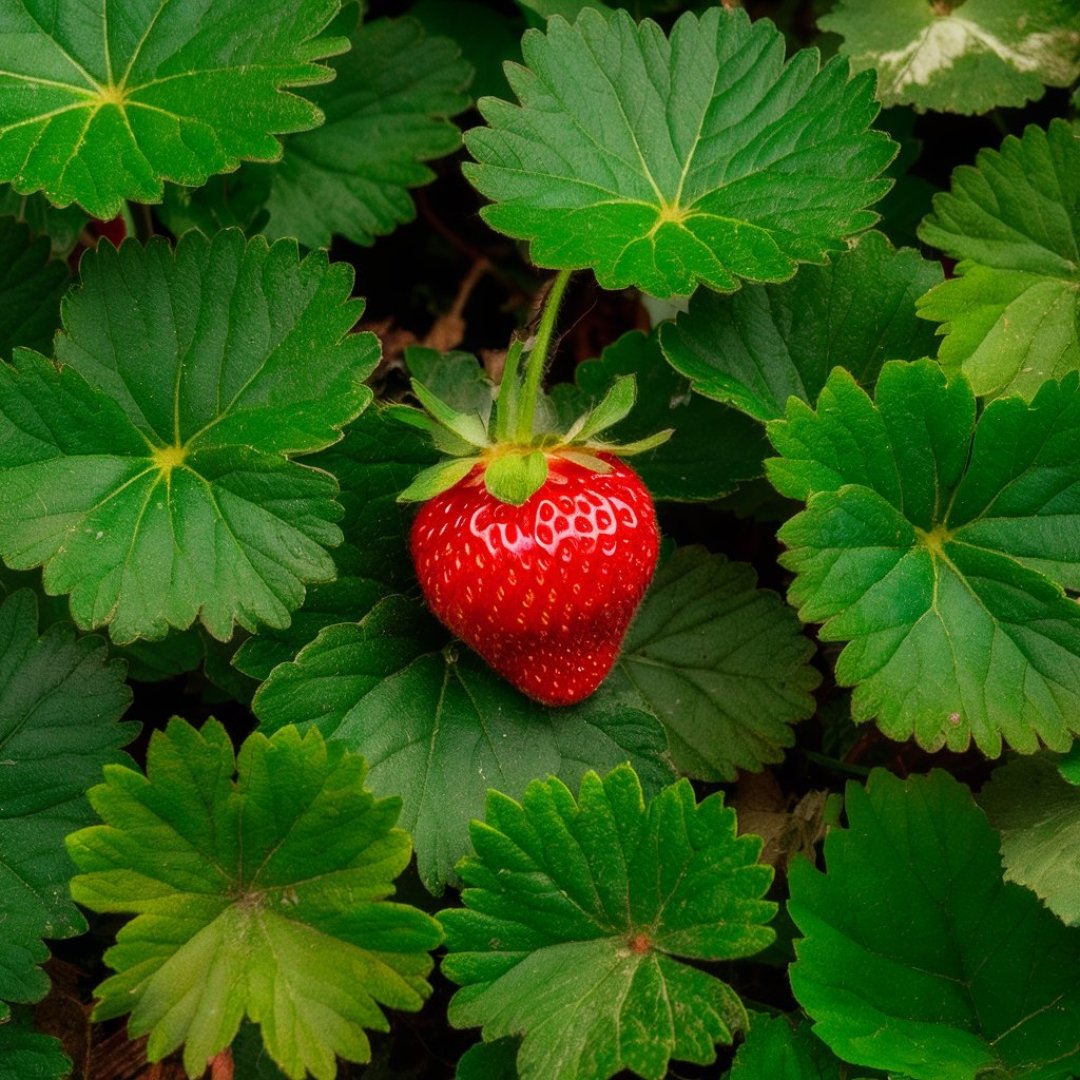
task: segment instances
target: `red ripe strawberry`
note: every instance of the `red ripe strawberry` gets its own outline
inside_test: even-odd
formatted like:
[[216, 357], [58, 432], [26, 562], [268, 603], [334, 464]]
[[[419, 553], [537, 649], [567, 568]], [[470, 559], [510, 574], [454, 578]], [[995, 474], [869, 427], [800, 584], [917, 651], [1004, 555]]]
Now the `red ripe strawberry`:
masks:
[[424, 503], [413, 524], [410, 547], [421, 587], [432, 611], [515, 687], [546, 705], [568, 705], [588, 697], [607, 676], [619, 653], [620, 644], [652, 578], [658, 555], [659, 539], [652, 499], [636, 472], [609, 453], [594, 455], [611, 469], [603, 473], [557, 454], [547, 455], [547, 480], [519, 506], [498, 500], [486, 489], [483, 465], [476, 465], [464, 479]]

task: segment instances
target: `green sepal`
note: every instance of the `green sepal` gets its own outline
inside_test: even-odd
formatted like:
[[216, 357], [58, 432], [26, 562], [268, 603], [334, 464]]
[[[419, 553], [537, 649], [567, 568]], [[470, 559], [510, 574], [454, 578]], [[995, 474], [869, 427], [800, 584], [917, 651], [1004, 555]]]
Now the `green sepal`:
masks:
[[474, 444], [465, 440], [441, 424], [430, 415], [422, 410], [403, 404], [394, 404], [384, 407], [384, 413], [393, 419], [419, 430], [428, 435], [439, 450], [453, 457], [469, 456], [473, 454], [476, 448]]
[[559, 456], [599, 474], [606, 474], [612, 472], [613, 466], [585, 449], [578, 450], [572, 449], [561, 450]]
[[628, 443], [606, 446], [597, 444], [594, 448], [622, 457], [640, 454], [656, 448], [669, 440], [674, 433], [675, 428], [667, 428], [643, 439]]
[[397, 497], [397, 502], [422, 502], [432, 498], [448, 490], [467, 476], [481, 460], [478, 456], [464, 458], [455, 458], [435, 465], [421, 471], [406, 488]]
[[547, 455], [539, 450], [524, 454], [509, 454], [492, 459], [486, 468], [484, 476], [486, 488], [493, 497], [511, 505], [520, 506], [544, 484], [548, 475]]
[[566, 441], [571, 442], [585, 442], [601, 432], [613, 426], [626, 417], [632, 409], [637, 397], [636, 380], [633, 375], [623, 375], [616, 379], [602, 399], [592, 410], [581, 417], [566, 433]]
[[490, 442], [486, 428], [479, 416], [462, 413], [445, 403], [414, 378], [411, 382], [412, 390], [425, 409], [441, 425], [473, 447], [480, 448], [487, 447]]

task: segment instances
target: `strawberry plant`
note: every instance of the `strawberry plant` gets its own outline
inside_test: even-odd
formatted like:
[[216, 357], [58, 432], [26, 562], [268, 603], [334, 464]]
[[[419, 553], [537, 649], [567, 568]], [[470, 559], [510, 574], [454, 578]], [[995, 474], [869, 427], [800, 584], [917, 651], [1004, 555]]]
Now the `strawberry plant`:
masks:
[[719, 4], [584, 0], [231, 0], [100, 4], [0, 1], [0, 1079], [444, 1077], [522, 1080], [725, 1077], [735, 1080], [1069, 1080], [1080, 1075], [1080, 8], [1071, 0], [749, 0]]

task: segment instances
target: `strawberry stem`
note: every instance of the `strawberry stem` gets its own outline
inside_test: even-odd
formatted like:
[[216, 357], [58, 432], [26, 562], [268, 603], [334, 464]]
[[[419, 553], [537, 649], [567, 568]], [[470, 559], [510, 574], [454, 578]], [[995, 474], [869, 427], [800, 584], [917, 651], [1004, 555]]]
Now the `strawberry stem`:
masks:
[[516, 435], [518, 443], [527, 444], [532, 440], [535, 410], [542, 378], [546, 367], [551, 340], [559, 307], [571, 274], [571, 270], [560, 270], [553, 282], [546, 298], [542, 315], [526, 364], [524, 384], [517, 418]]

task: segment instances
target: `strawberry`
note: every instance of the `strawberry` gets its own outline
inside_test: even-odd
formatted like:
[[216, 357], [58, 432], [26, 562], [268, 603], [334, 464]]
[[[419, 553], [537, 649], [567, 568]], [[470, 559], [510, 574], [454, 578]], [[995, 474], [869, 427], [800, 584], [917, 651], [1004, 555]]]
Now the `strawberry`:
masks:
[[611, 470], [601, 473], [563, 456], [549, 455], [547, 479], [519, 507], [496, 499], [485, 487], [483, 465], [474, 466], [466, 478], [422, 505], [411, 531], [411, 553], [427, 604], [442, 622], [518, 689], [546, 705], [568, 705], [588, 697], [606, 677], [619, 654], [619, 647], [656, 567], [659, 539], [652, 499], [637, 473], [609, 453], [596, 454]]
[[411, 552], [421, 588], [432, 611], [515, 687], [546, 705], [568, 705], [584, 699], [600, 685], [614, 664], [622, 641], [653, 574], [658, 554], [658, 532], [652, 500], [640, 477], [619, 457], [648, 450], [666, 440], [670, 430], [625, 446], [599, 440], [599, 435], [628, 415], [637, 395], [633, 376], [620, 376], [597, 404], [563, 431], [545, 430], [536, 421], [539, 390], [559, 299], [570, 274], [563, 270], [552, 287], [521, 378], [518, 371], [525, 344], [516, 340], [509, 349], [496, 402], [470, 400], [471, 410], [456, 409], [414, 379], [411, 385], [424, 410], [392, 404], [387, 413], [427, 432], [448, 458], [419, 474], [398, 499], [423, 503], [411, 531]]

